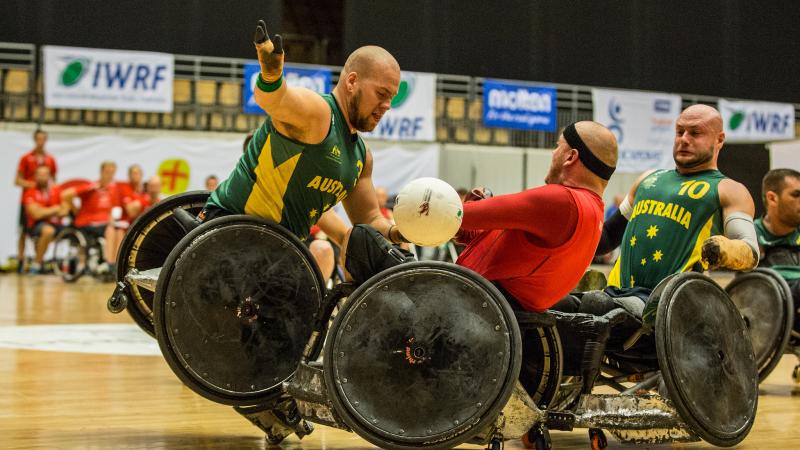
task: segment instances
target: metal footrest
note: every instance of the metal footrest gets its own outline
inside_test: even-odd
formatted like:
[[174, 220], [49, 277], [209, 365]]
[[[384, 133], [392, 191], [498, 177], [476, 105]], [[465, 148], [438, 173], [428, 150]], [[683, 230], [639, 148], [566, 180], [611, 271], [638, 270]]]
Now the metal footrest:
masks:
[[140, 271], [136, 269], [132, 269], [125, 275], [125, 281], [132, 285], [135, 285], [153, 292], [155, 292], [157, 282], [162, 268], [161, 267]]

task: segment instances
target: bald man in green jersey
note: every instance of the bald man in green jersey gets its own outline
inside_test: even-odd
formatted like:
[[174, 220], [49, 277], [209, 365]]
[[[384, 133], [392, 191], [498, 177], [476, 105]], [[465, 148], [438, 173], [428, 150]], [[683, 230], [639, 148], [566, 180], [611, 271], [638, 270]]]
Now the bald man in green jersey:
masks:
[[[200, 216], [203, 221], [225, 214], [248, 214], [276, 221], [301, 239], [306, 238], [312, 225], [317, 224], [336, 243], [346, 247], [349, 240], [369, 241], [369, 248], [377, 248], [382, 258], [392, 258], [391, 246], [380, 235], [396, 244], [404, 240], [398, 230], [381, 214], [371, 177], [373, 157], [358, 133], [373, 130], [390, 107], [392, 98], [399, 92], [400, 68], [394, 57], [382, 48], [374, 46], [360, 47], [348, 57], [336, 86], [331, 94], [322, 95], [305, 88], [288, 86], [283, 79], [284, 52], [280, 34], [270, 40], [264, 21], [259, 21], [254, 40], [261, 69], [254, 93], [256, 103], [269, 114], [264, 123], [257, 129], [234, 170], [213, 192]], [[330, 209], [341, 201], [352, 224], [367, 224], [349, 230]], [[346, 259], [358, 260], [361, 255], [347, 254]]]

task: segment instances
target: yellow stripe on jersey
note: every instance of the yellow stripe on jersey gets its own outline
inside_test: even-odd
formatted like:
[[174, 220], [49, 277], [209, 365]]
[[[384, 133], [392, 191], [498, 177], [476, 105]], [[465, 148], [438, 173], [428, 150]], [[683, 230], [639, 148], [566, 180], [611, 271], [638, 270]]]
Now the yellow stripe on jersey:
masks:
[[254, 170], [256, 181], [245, 205], [245, 214], [271, 219], [277, 223], [281, 222], [282, 214], [284, 205], [283, 198], [293, 173], [301, 155], [300, 152], [277, 167], [274, 166], [271, 144], [271, 133], [267, 138], [260, 152], [258, 163]]
[[702, 255], [702, 248], [703, 244], [711, 235], [711, 231], [713, 220], [713, 214], [700, 231], [699, 233], [692, 252], [684, 267], [680, 270], [683, 272], [691, 271], [695, 263], [700, 262], [704, 270], [708, 270], [708, 263], [701, 261]]
[[621, 257], [618, 257], [611, 272], [609, 274], [607, 281], [607, 286], [620, 287], [620, 274], [621, 270], [620, 265]]

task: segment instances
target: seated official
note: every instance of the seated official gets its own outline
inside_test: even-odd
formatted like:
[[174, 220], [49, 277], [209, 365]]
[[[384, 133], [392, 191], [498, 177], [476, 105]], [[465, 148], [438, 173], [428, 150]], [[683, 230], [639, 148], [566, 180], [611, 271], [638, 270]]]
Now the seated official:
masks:
[[29, 235], [36, 241], [34, 261], [30, 268], [30, 274], [37, 274], [42, 272], [43, 259], [49, 245], [61, 227], [61, 218], [66, 214], [61, 202], [61, 194], [59, 188], [51, 183], [51, 175], [49, 166], [39, 166], [36, 170], [34, 175], [35, 187], [24, 190], [23, 203], [27, 220], [27, 227]]
[[104, 238], [104, 260], [109, 270], [113, 269], [116, 258], [115, 249], [119, 247], [116, 243], [116, 233], [113, 226], [112, 209], [120, 206], [120, 196], [117, 184], [113, 182], [117, 164], [111, 161], [106, 161], [101, 164], [101, 171], [100, 178], [97, 182], [88, 184], [80, 187], [67, 189], [62, 193], [62, 201], [69, 205], [75, 197], [80, 197], [80, 207], [74, 220], [73, 225], [91, 238]]

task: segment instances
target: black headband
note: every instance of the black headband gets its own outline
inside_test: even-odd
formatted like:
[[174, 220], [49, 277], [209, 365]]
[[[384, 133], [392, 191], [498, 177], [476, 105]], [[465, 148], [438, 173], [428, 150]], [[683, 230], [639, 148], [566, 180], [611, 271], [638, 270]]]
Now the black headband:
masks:
[[583, 141], [575, 128], [575, 122], [565, 128], [563, 132], [563, 136], [571, 148], [577, 149], [580, 161], [594, 174], [605, 180], [609, 180], [611, 176], [615, 171], [615, 167], [608, 166], [594, 155], [593, 153]]

